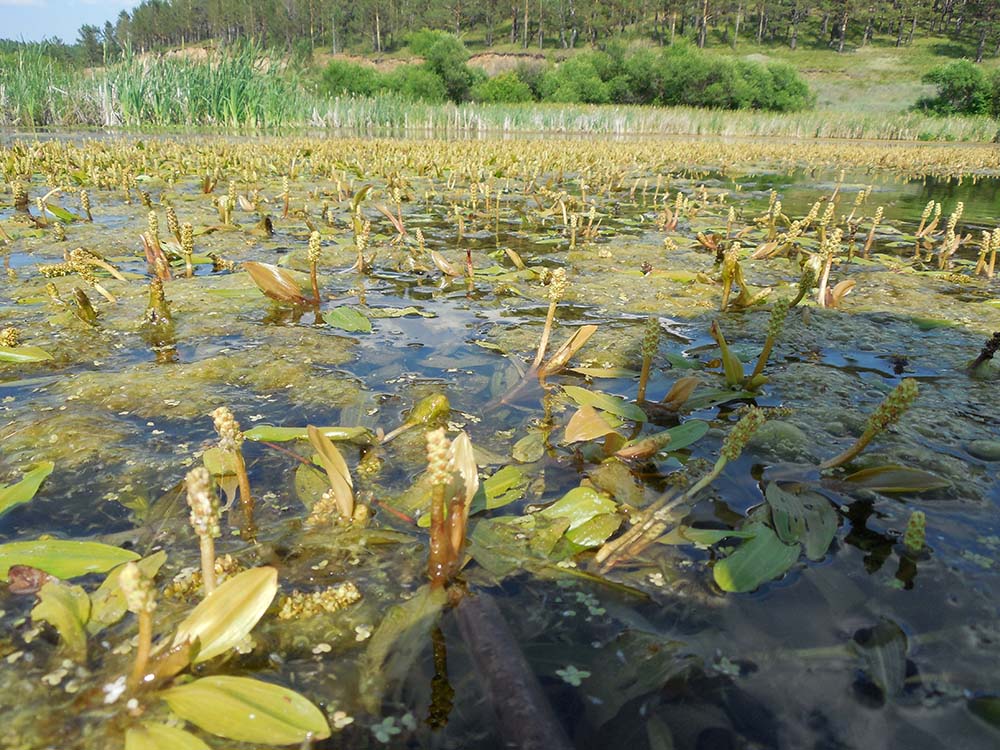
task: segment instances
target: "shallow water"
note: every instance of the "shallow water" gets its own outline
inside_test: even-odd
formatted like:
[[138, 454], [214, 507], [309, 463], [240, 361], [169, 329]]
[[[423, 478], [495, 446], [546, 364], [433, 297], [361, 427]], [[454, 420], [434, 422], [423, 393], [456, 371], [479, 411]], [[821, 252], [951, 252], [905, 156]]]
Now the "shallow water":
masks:
[[[0, 539], [95, 538], [147, 554], [167, 550], [158, 588], [199, 561], [180, 482], [217, 438], [208, 412], [227, 404], [245, 429], [260, 426], [342, 425], [392, 431], [421, 398], [443, 392], [451, 404], [446, 427], [471, 436], [482, 478], [513, 465], [524, 477], [518, 499], [470, 519], [471, 559], [459, 577], [470, 591], [492, 596], [574, 747], [726, 748], [996, 747], [999, 730], [974, 712], [999, 694], [998, 597], [997, 366], [970, 375], [966, 366], [1000, 324], [997, 280], [975, 274], [981, 231], [1000, 225], [1000, 178], [906, 177], [890, 170], [725, 163], [684, 171], [682, 148], [619, 145], [605, 150], [583, 142], [477, 143], [318, 141], [131, 142], [66, 143], [0, 152], [5, 159], [32, 157], [31, 200], [77, 178], [89, 189], [95, 221], [67, 223], [64, 243], [0, 202], [0, 224], [8, 235], [0, 321], [54, 357], [38, 364], [0, 364], [0, 467], [10, 484], [41, 460], [56, 464], [35, 499], [0, 516]], [[304, 530], [303, 523], [326, 481], [281, 450], [248, 440], [243, 448], [256, 501], [256, 539], [240, 538], [238, 513], [228, 516], [217, 548], [246, 566], [275, 565], [283, 593], [354, 581], [363, 599], [331, 615], [282, 622], [268, 614], [256, 629], [254, 650], [199, 668], [198, 674], [251, 674], [296, 689], [343, 725], [314, 747], [502, 747], [509, 728], [492, 711], [511, 698], [474, 671], [474, 651], [452, 610], [438, 622], [454, 699], [444, 702], [428, 627], [405, 633], [383, 665], [366, 661], [388, 612], [425, 585], [427, 530], [413, 522], [428, 508], [422, 427], [381, 446], [339, 445], [354, 476], [356, 497], [375, 511], [367, 529]], [[485, 544], [485, 533], [586, 483], [607, 491], [617, 506], [646, 507], [670, 487], [695, 480], [714, 463], [725, 435], [749, 402], [771, 408], [771, 422], [694, 502], [683, 524], [710, 529], [741, 529], [751, 513], [767, 512], [765, 486], [794, 479], [821, 494], [835, 511], [837, 529], [829, 549], [747, 593], [723, 593], [713, 581], [713, 567], [739, 543], [658, 544], [601, 576], [590, 545], [572, 547], [566, 538], [543, 554]], [[85, 661], [67, 663], [54, 630], [31, 620], [34, 597], [4, 593], [0, 672], [4, 747], [107, 747], [121, 743], [129, 713], [93, 697], [130, 662], [131, 615], [92, 637]], [[814, 292], [789, 314], [756, 397], [695, 398], [725, 386], [710, 324], [716, 319], [743, 363], [751, 366], [764, 342], [771, 299], [794, 297], [801, 272], [796, 258], [749, 259], [764, 240], [771, 189], [791, 220], [837, 193], [836, 225], [868, 184], [872, 194], [858, 209], [852, 262], [845, 244], [830, 280], [858, 282], [836, 309], [816, 307]], [[199, 263], [192, 279], [177, 260], [165, 285], [173, 325], [144, 324], [150, 272], [138, 239], [149, 217], [137, 190], [148, 191], [166, 242], [165, 204], [196, 227], [195, 255], [273, 263], [306, 273], [309, 223], [323, 235], [319, 285], [323, 312], [347, 305], [372, 316], [370, 333], [343, 332], [313, 313], [267, 300], [245, 272]], [[701, 418], [712, 428], [694, 445], [629, 464], [606, 456], [599, 440], [566, 446], [563, 429], [578, 405], [559, 386], [576, 386], [635, 400], [639, 372], [644, 325], [652, 314], [660, 328], [647, 397], [658, 400], [685, 374], [701, 381], [688, 408], [618, 428], [625, 438]], [[532, 357], [548, 308], [546, 269], [565, 268], [571, 286], [557, 308], [550, 352], [584, 324], [599, 326], [571, 367], [548, 380], [551, 397], [534, 385], [507, 399]], [[721, 313], [717, 254], [696, 242], [695, 235], [725, 234], [731, 205], [745, 250], [740, 261], [750, 287], [773, 290], [761, 304]], [[884, 396], [905, 377], [919, 382], [917, 403], [847, 468], [820, 474], [815, 465], [849, 446]], [[97, 251], [128, 277], [98, 276], [119, 301], [111, 305], [74, 275], [52, 278], [65, 305], [49, 298], [39, 269], [78, 245]], [[929, 200], [942, 202], [941, 230], [959, 200], [966, 205], [956, 231], [973, 237], [939, 270], [935, 243], [913, 258], [921, 212]], [[892, 464], [928, 471], [948, 485], [927, 491], [879, 492], [846, 481], [852, 471]], [[374, 185], [359, 211], [371, 224], [371, 272], [357, 274], [349, 193]], [[235, 209], [234, 226], [221, 227], [213, 204], [232, 187], [274, 220], [274, 236], [253, 234], [258, 212]], [[167, 635], [198, 598], [160, 598], [155, 632]], [[902, 537], [914, 509], [927, 514], [926, 550], [908, 553]], [[92, 328], [70, 312], [73, 287], [84, 287], [100, 317]], [[392, 186], [399, 190], [406, 237], [401, 240], [378, 206], [394, 211]], [[657, 226], [679, 194], [689, 202], [673, 230]], [[885, 209], [868, 258], [859, 257], [877, 205]], [[164, 703], [145, 697], [143, 720], [168, 718]], [[454, 278], [440, 272], [427, 253], [433, 249], [458, 269]], [[75, 188], [49, 200], [80, 214]], [[427, 316], [374, 317], [380, 309], [412, 307]], [[125, 204], [115, 169], [136, 179]], [[290, 173], [290, 212], [283, 217], [282, 177]], [[308, 461], [312, 448], [299, 441], [282, 445]], [[546, 436], [536, 452], [518, 442], [533, 434]], [[205, 173], [218, 176], [214, 192], [201, 192]], [[800, 244], [801, 252], [818, 250], [811, 230]], [[518, 271], [502, 248], [517, 252], [527, 268]], [[211, 746], [249, 747], [202, 735]], [[463, 276], [468, 248], [477, 273]], [[91, 591], [103, 576], [75, 580]]]

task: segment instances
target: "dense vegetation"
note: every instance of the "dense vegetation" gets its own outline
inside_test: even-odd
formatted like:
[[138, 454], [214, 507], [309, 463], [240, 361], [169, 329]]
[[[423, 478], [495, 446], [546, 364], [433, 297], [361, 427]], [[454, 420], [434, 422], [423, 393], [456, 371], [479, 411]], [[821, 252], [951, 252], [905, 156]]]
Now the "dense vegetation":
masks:
[[123, 11], [114, 22], [108, 21], [103, 28], [83, 26], [78, 46], [91, 63], [129, 47], [144, 50], [211, 39], [230, 41], [248, 38], [267, 46], [344, 49], [381, 52], [395, 50], [405, 43], [408, 31], [426, 27], [474, 37], [488, 48], [502, 43], [525, 48], [573, 48], [588, 44], [601, 46], [617, 38], [646, 39], [663, 45], [685, 36], [701, 47], [714, 42], [738, 45], [740, 39], [786, 43], [793, 48], [800, 45], [832, 46], [840, 51], [867, 44], [875, 34], [890, 35], [899, 46], [925, 35], [944, 36], [967, 47], [965, 53], [979, 60], [1000, 50], [1000, 5], [994, 0], [765, 0], [622, 0], [565, 0], [534, 3], [510, 0], [291, 0], [244, 3], [231, 0], [145, 0], [129, 14]]
[[656, 51], [647, 49], [627, 50], [619, 45], [610, 45], [606, 51], [587, 51], [571, 57], [559, 65], [544, 68], [523, 66], [488, 81], [482, 72], [466, 66], [467, 52], [461, 42], [450, 34], [425, 30], [414, 35], [411, 48], [423, 52], [424, 64], [403, 66], [383, 76], [369, 66], [340, 60], [330, 62], [323, 74], [323, 90], [329, 95], [351, 94], [365, 96], [381, 91], [394, 91], [408, 98], [418, 98], [433, 102], [473, 100], [490, 103], [539, 101], [563, 103], [686, 105], [730, 109], [759, 109], [777, 111], [799, 111], [813, 104], [807, 83], [789, 66], [778, 64], [767, 65], [709, 55], [683, 42]]
[[992, 76], [988, 76], [982, 69], [965, 60], [960, 60], [933, 69], [925, 75], [924, 82], [936, 84], [937, 92], [935, 96], [922, 99], [918, 102], [918, 108], [942, 115], [966, 114], [1000, 116], [1000, 71], [996, 71]]

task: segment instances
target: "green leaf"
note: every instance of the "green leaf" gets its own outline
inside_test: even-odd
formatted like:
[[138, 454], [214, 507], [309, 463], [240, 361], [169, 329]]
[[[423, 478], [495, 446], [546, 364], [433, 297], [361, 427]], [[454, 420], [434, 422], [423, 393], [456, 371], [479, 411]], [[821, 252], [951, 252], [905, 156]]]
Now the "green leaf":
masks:
[[336, 328], [349, 332], [362, 332], [366, 333], [371, 332], [372, 328], [371, 321], [364, 315], [351, 307], [341, 306], [332, 309], [323, 314], [323, 320], [332, 327]]
[[227, 580], [199, 604], [179, 626], [170, 644], [174, 647], [188, 641], [199, 645], [193, 663], [205, 661], [232, 649], [243, 641], [263, 615], [276, 595], [278, 589], [276, 568], [264, 566], [244, 571]]
[[58, 578], [67, 579], [93, 573], [104, 572], [122, 563], [139, 559], [139, 555], [131, 551], [95, 542], [52, 539], [43, 539], [34, 541], [11, 542], [0, 546], [0, 578], [5, 578], [11, 565], [28, 565], [42, 570]]
[[680, 450], [689, 446], [701, 439], [709, 431], [709, 424], [703, 420], [692, 419], [672, 428], [667, 431], [672, 438], [666, 448], [671, 452]]
[[[522, 498], [526, 491], [528, 484], [528, 478], [517, 467], [509, 465], [500, 469], [482, 483], [485, 497], [484, 509], [490, 510], [502, 507]], [[476, 510], [474, 505], [472, 512]]]
[[544, 439], [542, 433], [537, 430], [530, 430], [527, 435], [517, 441], [512, 449], [512, 458], [520, 463], [532, 463], [541, 459], [545, 451]]
[[570, 531], [578, 528], [599, 514], [615, 513], [617, 509], [615, 502], [591, 488], [581, 486], [570, 490], [560, 499], [540, 512], [539, 515], [552, 519], [557, 518], [567, 518], [570, 522]]
[[774, 482], [767, 484], [765, 495], [771, 510], [775, 529], [779, 538], [789, 544], [799, 542], [803, 544], [807, 557], [812, 560], [819, 560], [825, 555], [836, 533], [838, 522], [837, 515], [828, 499], [817, 493], [806, 489], [800, 485], [790, 485], [788, 490]]
[[616, 513], [602, 513], [592, 517], [586, 522], [568, 530], [565, 535], [570, 542], [581, 547], [588, 548], [597, 546], [604, 543], [621, 525], [623, 519]]
[[179, 717], [212, 734], [237, 741], [270, 745], [298, 744], [311, 740], [321, 740], [330, 736], [330, 729], [322, 711], [302, 695], [283, 687], [251, 678], [230, 676], [212, 676], [163, 691], [159, 694]]
[[715, 563], [713, 574], [716, 583], [724, 591], [737, 593], [748, 592], [757, 588], [761, 584], [784, 574], [798, 559], [800, 550], [798, 545], [785, 545], [769, 527], [757, 524], [745, 530], [754, 532], [754, 536], [742, 544], [729, 556]]
[[749, 539], [756, 535], [752, 532], [739, 530], [721, 529], [714, 529], [696, 528], [681, 526], [677, 530], [680, 538], [701, 547], [709, 547], [728, 538], [732, 538]]
[[932, 473], [899, 465], [885, 465], [863, 469], [848, 476], [844, 479], [858, 487], [883, 493], [894, 493], [921, 492], [944, 488], [951, 486], [950, 482]]
[[394, 318], [410, 316], [418, 316], [426, 318], [433, 318], [437, 316], [434, 313], [423, 311], [415, 307], [412, 306], [404, 308], [367, 308], [368, 317], [376, 319], [389, 318]]
[[1000, 730], [1000, 697], [992, 696], [985, 696], [970, 699], [967, 704], [970, 711], [973, 715], [984, 721], [995, 729]]
[[580, 406], [587, 405], [633, 421], [645, 422], [647, 418], [645, 412], [638, 406], [619, 397], [588, 390], [582, 387], [566, 385], [562, 387], [565, 393]]
[[694, 411], [719, 405], [737, 400], [749, 400], [757, 398], [758, 394], [749, 391], [725, 389], [717, 389], [713, 390], [699, 391], [697, 395], [692, 397], [685, 402], [683, 406], [685, 411]]
[[[297, 439], [308, 439], [308, 427], [278, 427], [267, 425], [261, 425], [243, 432], [244, 438], [253, 441], [278, 442], [285, 442]], [[315, 428], [323, 435], [333, 441], [347, 441], [364, 444], [370, 444], [373, 440], [373, 436], [370, 430], [364, 427], [348, 427], [332, 426]]]
[[57, 630], [70, 657], [78, 662], [86, 660], [87, 638], [85, 627], [90, 615], [90, 600], [82, 586], [71, 585], [57, 581], [50, 581], [43, 586], [38, 594], [39, 601], [32, 610], [32, 620], [47, 622]]
[[360, 661], [360, 686], [358, 697], [366, 709], [375, 714], [379, 710], [384, 692], [389, 684], [403, 680], [410, 672], [413, 665], [424, 652], [427, 646], [427, 637], [447, 602], [447, 594], [443, 588], [432, 588], [426, 585], [417, 590], [410, 599], [390, 608], [373, 634]]
[[615, 429], [621, 425], [621, 421], [615, 417], [598, 411], [594, 407], [587, 405], [582, 405], [573, 415], [565, 427], [564, 443], [569, 444], [582, 441], [589, 441], [615, 432]]
[[80, 221], [82, 218], [56, 204], [45, 202], [45, 209], [62, 222], [68, 224], [74, 221]]
[[234, 476], [237, 474], [238, 464], [235, 453], [231, 451], [223, 451], [218, 445], [205, 451], [202, 455], [203, 464], [210, 474], [216, 477]]
[[856, 634], [851, 644], [865, 662], [868, 675], [883, 692], [887, 699], [893, 698], [903, 690], [906, 672], [906, 657], [908, 646], [906, 635], [896, 622], [882, 618], [874, 627], [861, 630]]
[[208, 745], [192, 734], [181, 729], [163, 724], [144, 723], [139, 726], [128, 728], [125, 737], [125, 750], [211, 750]]
[[24, 346], [12, 347], [0, 346], [0, 362], [27, 363], [46, 361], [53, 359], [49, 353], [39, 347], [33, 346]]
[[[121, 619], [127, 610], [125, 596], [119, 585], [119, 577], [124, 567], [123, 563], [110, 572], [97, 590], [90, 594], [90, 616], [87, 626], [88, 633], [93, 634]], [[167, 553], [161, 550], [148, 557], [139, 560], [137, 564], [145, 579], [152, 580], [168, 557]]]
[[44, 479], [50, 475], [54, 468], [54, 463], [49, 460], [40, 464], [29, 472], [16, 484], [0, 487], [0, 515], [16, 506], [30, 501], [38, 491]]
[[567, 368], [568, 371], [583, 375], [587, 377], [596, 378], [614, 379], [619, 378], [634, 378], [640, 375], [638, 371], [622, 368], [618, 368], [610, 367], [606, 368], [600, 367], [577, 367], [573, 368]]

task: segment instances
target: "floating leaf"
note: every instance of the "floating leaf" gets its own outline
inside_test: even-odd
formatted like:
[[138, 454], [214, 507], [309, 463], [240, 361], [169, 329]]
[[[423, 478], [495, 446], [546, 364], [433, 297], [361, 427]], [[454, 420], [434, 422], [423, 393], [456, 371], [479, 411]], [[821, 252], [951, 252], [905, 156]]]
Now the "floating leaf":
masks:
[[345, 306], [339, 306], [328, 311], [323, 314], [323, 320], [332, 327], [349, 332], [358, 332], [369, 333], [372, 329], [372, 324], [368, 317], [351, 307]]
[[865, 662], [867, 672], [873, 683], [879, 687], [887, 699], [892, 698], [901, 692], [904, 684], [906, 672], [906, 656], [908, 648], [906, 635], [896, 623], [887, 619], [882, 619], [873, 627], [860, 630], [854, 636], [852, 645]]
[[639, 377], [640, 373], [637, 371], [624, 368], [606, 367], [577, 367], [573, 368], [568, 368], [568, 371], [583, 375], [592, 378], [601, 378], [610, 379]]
[[530, 430], [527, 435], [517, 441], [512, 448], [512, 457], [520, 463], [532, 463], [539, 460], [543, 457], [545, 451], [544, 438], [541, 432], [537, 430]]
[[32, 620], [47, 622], [57, 630], [71, 658], [78, 661], [85, 661], [87, 648], [87, 636], [85, 627], [90, 615], [90, 600], [85, 590], [80, 586], [71, 585], [56, 581], [50, 581], [43, 586], [38, 595], [39, 601], [32, 610]]
[[640, 407], [620, 397], [608, 395], [600, 392], [591, 391], [581, 387], [566, 385], [562, 390], [578, 404], [590, 406], [633, 421], [642, 422], [646, 421], [646, 414]]
[[580, 486], [572, 489], [557, 501], [540, 512], [540, 515], [550, 518], [565, 518], [569, 520], [571, 530], [580, 527], [596, 515], [616, 512], [617, 506], [612, 500], [589, 487]]
[[696, 547], [707, 548], [729, 538], [749, 539], [756, 535], [752, 532], [726, 529], [715, 529], [695, 528], [681, 525], [675, 528], [657, 540], [661, 544], [678, 544], [693, 543]]
[[244, 571], [227, 580], [201, 602], [179, 626], [171, 643], [174, 647], [187, 641], [198, 644], [198, 649], [192, 663], [198, 663], [229, 651], [243, 641], [266, 611], [278, 591], [277, 572], [274, 568], [265, 566]]
[[343, 518], [352, 518], [354, 511], [355, 500], [353, 492], [353, 482], [346, 462], [335, 445], [316, 428], [310, 425], [307, 429], [310, 443], [317, 452], [321, 463], [327, 474], [337, 507], [340, 514]]
[[300, 286], [294, 276], [289, 272], [271, 264], [247, 261], [243, 265], [261, 292], [276, 301], [302, 305], [310, 304], [310, 300], [303, 296]]
[[68, 224], [74, 221], [82, 221], [81, 217], [67, 210], [56, 204], [45, 202], [45, 209], [62, 222]]
[[598, 412], [593, 406], [583, 405], [575, 412], [569, 421], [565, 429], [564, 443], [569, 444], [576, 442], [592, 440], [606, 435], [615, 432], [615, 428], [621, 425], [621, 421]]
[[410, 316], [418, 316], [426, 318], [433, 318], [437, 316], [434, 313], [421, 310], [415, 307], [412, 306], [404, 308], [367, 308], [368, 317], [377, 319], [386, 318], [394, 318]]
[[663, 450], [676, 451], [687, 447], [703, 437], [708, 431], [709, 427], [708, 423], [700, 420], [689, 420], [689, 421], [668, 430], [631, 441], [616, 452], [617, 456], [628, 459], [633, 458], [645, 458]]
[[16, 484], [0, 487], [0, 515], [16, 506], [30, 501], [36, 494], [45, 478], [49, 476], [53, 470], [54, 466], [53, 462], [47, 461], [40, 464], [29, 472]]
[[125, 750], [210, 750], [209, 746], [192, 734], [181, 729], [167, 725], [151, 723], [144, 723], [139, 726], [128, 728], [125, 737]]
[[210, 676], [159, 693], [175, 714], [212, 734], [237, 741], [270, 745], [297, 744], [330, 737], [330, 730], [323, 712], [302, 695], [283, 687], [251, 678], [230, 676]]
[[517, 467], [508, 465], [500, 469], [482, 483], [483, 492], [479, 493], [469, 513], [474, 513], [484, 510], [490, 510], [505, 506], [523, 497], [528, 486], [528, 479]]
[[436, 250], [430, 250], [429, 255], [434, 265], [443, 273], [448, 276], [457, 277], [463, 275], [463, 271], [458, 269]]
[[568, 529], [565, 535], [570, 542], [581, 547], [588, 548], [603, 544], [620, 526], [623, 518], [616, 513], [602, 513], [593, 516], [588, 521], [573, 528]]
[[882, 465], [861, 470], [846, 477], [845, 480], [858, 487], [884, 493], [921, 492], [945, 488], [951, 486], [950, 482], [932, 473], [899, 465]]
[[691, 376], [687, 376], [681, 378], [676, 381], [662, 401], [663, 406], [675, 411], [679, 410], [690, 398], [700, 381], [697, 377]]
[[[90, 594], [90, 616], [87, 626], [88, 633], [93, 634], [121, 619], [127, 610], [125, 596], [119, 584], [119, 577], [125, 565], [119, 565], [110, 572], [97, 590]], [[144, 578], [152, 580], [168, 557], [167, 553], [162, 550], [140, 560], [137, 564]]]
[[716, 583], [724, 591], [739, 593], [752, 591], [762, 584], [784, 574], [798, 559], [800, 551], [799, 545], [785, 545], [769, 527], [760, 524], [756, 524], [745, 530], [754, 532], [753, 537], [743, 543], [732, 554], [714, 564], [713, 575]]
[[802, 542], [808, 559], [819, 560], [825, 555], [836, 533], [838, 522], [837, 515], [828, 499], [818, 493], [806, 489], [800, 485], [790, 485], [788, 489], [782, 487], [776, 482], [772, 482], [767, 485], [765, 494], [767, 501], [771, 508], [774, 526], [778, 536], [783, 542], [789, 543]]
[[24, 346], [12, 347], [0, 346], [0, 362], [27, 363], [46, 361], [53, 359], [49, 353], [39, 347], [33, 346]]
[[67, 579], [93, 573], [104, 572], [120, 564], [139, 559], [139, 555], [131, 551], [95, 542], [52, 539], [15, 542], [0, 545], [0, 577], [5, 577], [11, 565], [26, 565], [40, 569], [58, 578]]
[[708, 408], [738, 400], [751, 400], [757, 398], [758, 394], [749, 391], [725, 389], [715, 389], [701, 392], [696, 396], [692, 396], [684, 405], [687, 412]]
[[[308, 427], [276, 427], [268, 425], [261, 425], [243, 432], [244, 439], [254, 441], [277, 442], [285, 442], [297, 439], [308, 439]], [[370, 430], [364, 427], [345, 427], [333, 426], [315, 428], [324, 436], [334, 441], [345, 441], [363, 444], [370, 444], [373, 440], [373, 436]]]

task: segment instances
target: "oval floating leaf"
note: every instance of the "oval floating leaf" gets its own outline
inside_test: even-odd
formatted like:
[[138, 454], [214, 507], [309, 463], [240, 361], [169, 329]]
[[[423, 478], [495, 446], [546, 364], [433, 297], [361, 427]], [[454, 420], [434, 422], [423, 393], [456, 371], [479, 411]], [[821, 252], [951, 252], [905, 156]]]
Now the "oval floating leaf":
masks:
[[556, 502], [541, 511], [539, 515], [552, 519], [559, 518], [567, 518], [570, 522], [570, 530], [580, 527], [596, 515], [616, 512], [617, 506], [612, 500], [589, 487], [580, 486], [572, 489]]
[[238, 645], [250, 632], [266, 611], [278, 591], [277, 572], [274, 568], [265, 566], [244, 571], [226, 581], [200, 603], [179, 626], [170, 644], [175, 646], [187, 641], [193, 643], [197, 640], [198, 648], [192, 663], [199, 663], [226, 652]]
[[514, 460], [520, 463], [532, 463], [541, 459], [545, 452], [544, 438], [541, 432], [537, 430], [530, 430], [527, 435], [517, 441], [512, 448], [512, 456]]
[[345, 306], [341, 306], [332, 309], [323, 314], [323, 320], [332, 327], [349, 332], [358, 332], [369, 333], [372, 329], [371, 321], [364, 315], [353, 308]]
[[[243, 432], [244, 438], [252, 441], [285, 442], [297, 439], [308, 439], [308, 427], [278, 427], [267, 425], [261, 425]], [[364, 427], [345, 427], [333, 426], [316, 428], [323, 436], [335, 441], [348, 441], [358, 443], [368, 444], [372, 442], [373, 436], [370, 430]]]
[[602, 513], [594, 516], [584, 523], [566, 531], [565, 536], [571, 542], [581, 547], [589, 548], [603, 544], [621, 525], [623, 519], [616, 513]]
[[582, 387], [566, 385], [562, 387], [564, 391], [572, 400], [581, 405], [587, 405], [633, 421], [642, 422], [646, 421], [646, 414], [640, 407], [619, 397], [588, 390]]
[[755, 532], [753, 538], [746, 541], [734, 552], [727, 557], [715, 563], [713, 574], [716, 583], [723, 591], [739, 593], [752, 591], [762, 584], [784, 574], [798, 559], [800, 550], [799, 545], [785, 545], [770, 528], [762, 525], [756, 525], [746, 530]]
[[26, 565], [40, 569], [58, 578], [67, 579], [98, 572], [104, 572], [120, 564], [139, 559], [139, 555], [134, 552], [116, 547], [95, 542], [52, 539], [15, 542], [0, 545], [0, 577], [5, 577], [11, 565]]
[[0, 515], [18, 505], [28, 502], [34, 497], [45, 478], [49, 476], [53, 470], [54, 462], [48, 461], [40, 464], [29, 472], [16, 484], [0, 487]]
[[163, 691], [160, 695], [178, 716], [215, 735], [238, 741], [271, 745], [283, 745], [323, 739], [330, 736], [329, 726], [323, 713], [305, 697], [284, 687], [245, 677], [223, 676], [212, 676]]
[[52, 356], [47, 351], [35, 346], [24, 346], [12, 347], [0, 346], [0, 362], [27, 363], [51, 360]]
[[899, 465], [885, 465], [864, 469], [850, 475], [844, 479], [857, 487], [884, 493], [922, 492], [949, 487], [950, 482], [932, 473]]
[[[523, 497], [526, 491], [529, 479], [516, 466], [504, 466], [483, 482], [483, 495], [485, 503], [482, 509], [493, 509], [502, 507]], [[474, 503], [470, 512], [475, 513], [478, 509]]]
[[766, 489], [766, 499], [771, 508], [774, 526], [778, 536], [783, 542], [790, 543], [802, 542], [808, 559], [819, 560], [825, 555], [836, 533], [838, 522], [837, 515], [828, 499], [818, 493], [807, 490], [800, 485], [789, 485], [788, 489], [782, 487], [776, 482], [770, 482]]
[[73, 660], [85, 661], [87, 648], [87, 636], [85, 627], [90, 615], [90, 600], [85, 590], [80, 586], [71, 585], [57, 581], [51, 581], [43, 586], [39, 593], [39, 601], [32, 610], [32, 620], [47, 622], [56, 629], [68, 653]]
[[125, 750], [211, 750], [208, 745], [192, 734], [181, 729], [163, 724], [143, 723], [142, 725], [128, 729], [125, 736]]

